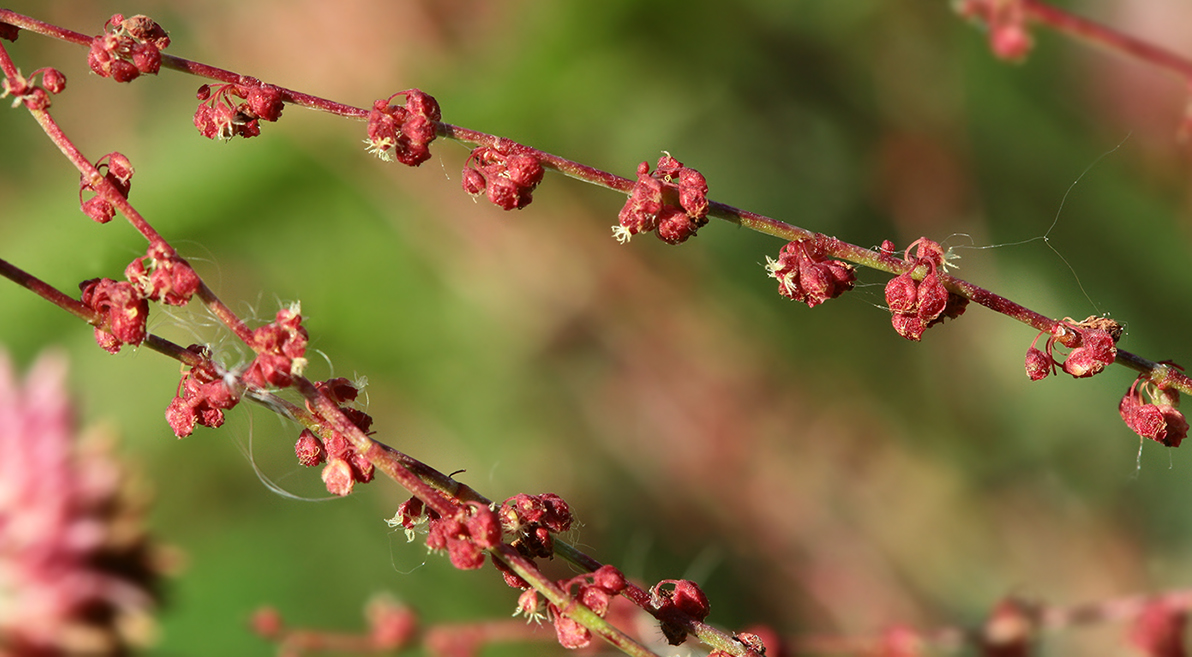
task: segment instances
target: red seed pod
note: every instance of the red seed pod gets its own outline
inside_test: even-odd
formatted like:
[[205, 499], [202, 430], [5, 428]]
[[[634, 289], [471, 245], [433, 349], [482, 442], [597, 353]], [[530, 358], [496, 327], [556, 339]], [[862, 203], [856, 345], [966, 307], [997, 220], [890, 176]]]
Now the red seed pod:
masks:
[[544, 169], [537, 158], [527, 154], [517, 154], [509, 156], [506, 162], [507, 175], [517, 186], [532, 188], [538, 185], [544, 177]]
[[320, 440], [308, 429], [304, 429], [301, 433], [296, 443], [295, 448], [296, 457], [301, 465], [308, 467], [312, 467], [324, 463], [326, 459], [326, 453]]
[[66, 78], [61, 72], [53, 68], [46, 68], [42, 75], [42, 80], [46, 90], [55, 95], [60, 93], [65, 89], [66, 83]]
[[410, 143], [410, 150], [417, 148], [424, 157], [412, 166], [416, 166], [430, 159], [430, 150], [424, 147], [435, 140], [435, 124], [421, 114], [409, 113], [402, 124], [402, 134]]
[[258, 84], [248, 88], [247, 99], [248, 110], [255, 116], [266, 121], [277, 121], [284, 108], [284, 100], [281, 90], [274, 85]]
[[182, 397], [175, 397], [168, 406], [165, 413], [168, 424], [179, 439], [192, 434], [197, 420], [197, 413]]
[[918, 301], [918, 284], [911, 276], [909, 271], [890, 280], [885, 289], [885, 297], [888, 306], [893, 313], [900, 314], [916, 313]]
[[472, 502], [468, 504], [472, 512], [465, 521], [468, 533], [480, 548], [491, 548], [501, 543], [502, 532], [500, 523], [496, 515], [487, 505]]
[[407, 100], [406, 107], [409, 111], [428, 119], [436, 122], [441, 120], [441, 109], [436, 99], [432, 96], [418, 89], [411, 89], [404, 93]]
[[49, 93], [44, 89], [40, 87], [31, 87], [28, 92], [18, 97], [29, 110], [39, 111], [47, 109], [51, 104]]
[[475, 167], [467, 166], [463, 168], [461, 177], [464, 191], [473, 196], [477, 196], [485, 192], [486, 182], [484, 175]]
[[139, 68], [132, 62], [121, 59], [112, 59], [108, 67], [108, 72], [110, 77], [117, 82], [121, 82], [125, 83], [130, 82], [140, 76], [141, 72]]
[[331, 494], [342, 497], [351, 493], [355, 482], [351, 466], [343, 459], [336, 458], [328, 460], [321, 474], [322, 479], [327, 489]]
[[99, 160], [103, 163], [106, 159], [107, 171], [107, 178], [117, 189], [123, 196], [127, 197], [130, 190], [131, 178], [134, 174], [134, 170], [129, 161], [124, 155], [118, 152], [111, 152]]
[[914, 341], [920, 341], [926, 329], [926, 323], [919, 316], [912, 314], [896, 314], [892, 316], [892, 324], [898, 334], [907, 339]]
[[1085, 329], [1080, 331], [1081, 339], [1080, 346], [1072, 350], [1064, 362], [1062, 368], [1066, 372], [1077, 378], [1086, 378], [1099, 373], [1116, 359], [1116, 347], [1112, 337], [1107, 331], [1099, 329]]
[[101, 197], [95, 196], [80, 205], [84, 214], [98, 223], [106, 223], [115, 217], [115, 210], [111, 204]]
[[117, 23], [131, 38], [149, 43], [160, 49], [164, 49], [170, 45], [170, 40], [166, 31], [152, 19], [144, 15], [135, 15], [126, 19], [115, 20], [121, 15], [117, 14], [112, 17], [112, 22]]
[[660, 240], [672, 245], [680, 244], [696, 233], [698, 227], [682, 208], [666, 205], [658, 215], [656, 233]]
[[617, 594], [624, 590], [628, 583], [623, 573], [614, 566], [606, 564], [601, 567], [592, 573], [593, 584], [610, 593]]
[[1025, 362], [1025, 367], [1028, 377], [1033, 381], [1038, 381], [1046, 377], [1054, 371], [1055, 363], [1049, 355], [1032, 345], [1028, 350]]
[[158, 74], [161, 62], [161, 54], [159, 49], [155, 45], [148, 43], [139, 43], [133, 46], [132, 53], [132, 63], [141, 74]]
[[551, 493], [545, 493], [539, 496], [544, 510], [541, 521], [550, 531], [558, 533], [569, 530], [573, 521], [573, 517], [568, 504], [558, 495]]
[[[315, 383], [316, 388], [329, 396], [338, 404], [355, 401], [359, 393], [359, 389], [350, 381], [343, 377], [337, 377]], [[367, 430], [363, 426], [361, 430]]]
[[568, 617], [562, 615], [551, 605], [553, 620], [557, 638], [561, 646], [568, 649], [577, 649], [587, 647], [591, 642], [591, 632], [585, 627]]
[[946, 308], [948, 300], [948, 292], [940, 280], [936, 271], [932, 268], [918, 285], [917, 298], [917, 314], [926, 322], [930, 322], [938, 317]]

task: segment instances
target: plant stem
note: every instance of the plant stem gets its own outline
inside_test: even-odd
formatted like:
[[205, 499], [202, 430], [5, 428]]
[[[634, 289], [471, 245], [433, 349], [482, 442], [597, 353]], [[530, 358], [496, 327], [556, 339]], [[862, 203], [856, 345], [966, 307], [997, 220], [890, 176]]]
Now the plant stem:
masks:
[[1081, 17], [1038, 0], [1021, 0], [1026, 15], [1035, 22], [1071, 37], [1146, 63], [1172, 74], [1187, 82], [1192, 82], [1192, 61], [1171, 51], [1126, 34], [1100, 23]]

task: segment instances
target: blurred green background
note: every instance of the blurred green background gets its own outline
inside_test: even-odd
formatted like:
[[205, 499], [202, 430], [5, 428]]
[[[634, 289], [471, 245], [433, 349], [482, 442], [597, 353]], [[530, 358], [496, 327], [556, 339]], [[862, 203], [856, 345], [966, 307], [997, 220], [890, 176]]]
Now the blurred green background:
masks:
[[[1065, 605], [1192, 583], [1192, 456], [1136, 440], [1115, 410], [1133, 375], [1119, 367], [1091, 380], [1027, 381], [1021, 362], [1035, 332], [976, 306], [913, 345], [896, 336], [882, 307], [885, 274], [861, 272], [859, 289], [812, 311], [780, 298], [761, 265], [782, 243], [718, 221], [678, 249], [644, 236], [623, 247], [610, 237], [623, 196], [550, 174], [527, 209], [508, 214], [458, 189], [466, 147], [436, 141], [433, 159], [415, 171], [364, 154], [364, 125], [292, 107], [256, 139], [219, 143], [201, 139], [191, 124], [197, 80], [171, 72], [120, 86], [89, 73], [83, 49], [24, 33], [10, 50], [24, 71], [57, 65], [70, 81], [53, 110], [68, 133], [91, 159], [118, 149], [137, 167], [130, 198], [236, 311], [262, 320], [299, 299], [312, 340], [312, 378], [364, 376], [378, 437], [496, 498], [550, 491], [568, 499], [582, 524], [572, 540], [644, 581], [688, 576], [701, 582], [714, 603], [709, 621], [731, 630], [765, 622], [784, 635], [874, 634], [895, 621], [921, 627], [976, 623], [1007, 594]], [[411, 86], [435, 95], [448, 122], [510, 138], [626, 176], [665, 150], [706, 175], [713, 198], [867, 246], [928, 236], [958, 250], [961, 276], [1053, 317], [1108, 314], [1128, 327], [1121, 348], [1192, 365], [1189, 349], [1187, 148], [1175, 138], [1186, 98], [1179, 82], [1043, 31], [1024, 65], [995, 61], [978, 29], [958, 19], [944, 0], [679, 2], [255, 1], [62, 1], [9, 3], [9, 8], [93, 34], [113, 12], [150, 14], [172, 33], [170, 52], [360, 107]], [[109, 356], [95, 346], [89, 328], [13, 285], [0, 285], [0, 342], [23, 365], [51, 346], [69, 351], [84, 423], [110, 425], [155, 491], [153, 532], [188, 555], [162, 615], [157, 655], [268, 654], [270, 647], [245, 629], [251, 610], [272, 603], [294, 624], [352, 630], [369, 595], [390, 590], [430, 623], [506, 618], [517, 598], [491, 571], [461, 574], [383, 525], [405, 496], [380, 481], [341, 501], [299, 502], [270, 492], [253, 469], [300, 496], [320, 496], [319, 476], [291, 459], [298, 427], [243, 404], [224, 428], [176, 441], [162, 417], [178, 383], [179, 365], [144, 349]], [[116, 277], [145, 244], [126, 223], [93, 224], [77, 210], [77, 176], [22, 110], [0, 119], [0, 256], [70, 292], [83, 278]], [[1105, 0], [1059, 4], [1164, 44], [1192, 26], [1192, 10], [1178, 0]], [[245, 357], [198, 307], [168, 315], [154, 307], [151, 329], [182, 343], [209, 341], [233, 365]], [[1048, 637], [1056, 654], [1122, 654], [1113, 626]]]

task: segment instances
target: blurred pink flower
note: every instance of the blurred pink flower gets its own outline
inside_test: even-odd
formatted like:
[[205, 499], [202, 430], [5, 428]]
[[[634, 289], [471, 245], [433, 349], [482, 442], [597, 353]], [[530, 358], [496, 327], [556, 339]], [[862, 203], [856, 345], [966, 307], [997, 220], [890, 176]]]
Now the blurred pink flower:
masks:
[[142, 529], [143, 506], [129, 494], [122, 468], [109, 456], [106, 444], [95, 440], [78, 441], [72, 403], [65, 391], [66, 361], [59, 355], [41, 356], [23, 383], [17, 379], [8, 355], [0, 351], [0, 616], [0, 654], [41, 655], [107, 655], [127, 653], [130, 646], [145, 643], [152, 631], [151, 612], [159, 601], [155, 552]]

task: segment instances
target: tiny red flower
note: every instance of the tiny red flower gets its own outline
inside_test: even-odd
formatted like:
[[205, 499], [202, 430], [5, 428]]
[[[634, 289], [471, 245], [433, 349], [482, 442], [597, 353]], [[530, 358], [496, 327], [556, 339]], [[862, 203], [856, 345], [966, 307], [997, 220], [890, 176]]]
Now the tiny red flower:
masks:
[[991, 49], [998, 58], [1013, 61], [1020, 61], [1029, 53], [1033, 46], [1033, 41], [1026, 27], [1026, 14], [1021, 0], [964, 0], [959, 5], [959, 12], [965, 17], [981, 21], [986, 28]]
[[[96, 169], [108, 182], [112, 184], [120, 195], [127, 198], [131, 187], [131, 178], [134, 172], [128, 159], [123, 155], [117, 152], [112, 152], [100, 158], [95, 165]], [[80, 181], [79, 195], [81, 208], [86, 215], [99, 223], [106, 223], [114, 217], [116, 208], [100, 193], [85, 202], [81, 199], [84, 191], [99, 192], [84, 175]]]
[[472, 502], [460, 507], [454, 517], [431, 519], [427, 542], [428, 547], [437, 551], [446, 550], [453, 565], [462, 570], [479, 569], [484, 564], [486, 550], [500, 543], [501, 536], [500, 525], [493, 511], [483, 504]]
[[[663, 580], [650, 589], [650, 599], [653, 607], [664, 614], [671, 611], [680, 612], [698, 621], [703, 621], [710, 611], [710, 605], [707, 598], [695, 583], [688, 580]], [[687, 631], [679, 624], [665, 620], [660, 624], [663, 634], [671, 645], [679, 645], [686, 639]]]

